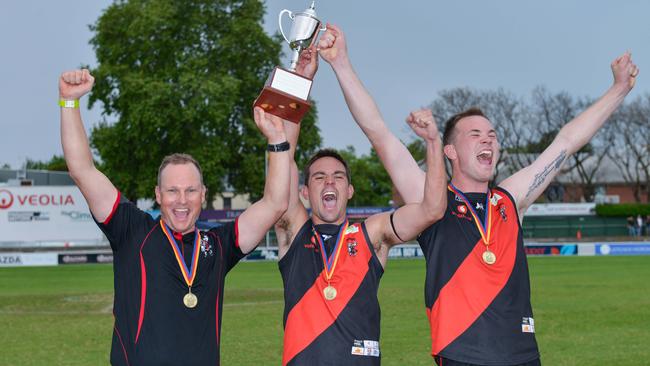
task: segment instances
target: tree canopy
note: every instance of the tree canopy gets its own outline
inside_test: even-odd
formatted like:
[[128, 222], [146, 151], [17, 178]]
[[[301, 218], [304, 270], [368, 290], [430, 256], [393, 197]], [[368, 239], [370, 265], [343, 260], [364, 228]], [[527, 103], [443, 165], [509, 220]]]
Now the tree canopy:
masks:
[[[262, 28], [264, 5], [260, 0], [197, 0], [185, 1], [163, 0], [122, 0], [110, 5], [91, 28], [95, 35], [90, 42], [95, 49], [98, 65], [92, 72], [97, 81], [90, 97], [90, 103], [102, 102], [104, 119], [91, 132], [91, 144], [102, 160], [101, 169], [126, 196], [133, 199], [153, 196], [158, 165], [164, 156], [176, 152], [192, 154], [202, 165], [205, 183], [208, 188], [209, 202], [226, 188], [233, 188], [237, 193], [246, 192], [254, 199], [261, 197], [264, 181], [264, 155], [266, 141], [255, 125], [252, 115], [252, 105], [273, 67], [280, 64], [281, 46], [279, 37], [269, 37]], [[320, 145], [320, 134], [315, 124], [316, 108], [302, 122], [302, 133], [298, 156], [309, 154]]]

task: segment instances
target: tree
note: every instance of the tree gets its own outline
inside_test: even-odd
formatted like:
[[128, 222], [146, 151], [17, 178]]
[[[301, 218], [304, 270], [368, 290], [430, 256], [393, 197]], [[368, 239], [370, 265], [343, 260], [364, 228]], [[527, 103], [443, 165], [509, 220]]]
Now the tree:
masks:
[[609, 157], [614, 161], [624, 181], [634, 186], [634, 196], [637, 202], [642, 202], [642, 192], [646, 191], [646, 200], [650, 203], [650, 93], [627, 104], [623, 105], [611, 118], [612, 140], [612, 147], [608, 151]]
[[[174, 152], [185, 152], [193, 155], [202, 165], [209, 202], [227, 186], [233, 187], [237, 193], [248, 192], [253, 200], [261, 196], [263, 188], [264, 157], [266, 142], [252, 119], [252, 104], [273, 67], [279, 64], [281, 45], [279, 37], [268, 37], [261, 26], [265, 7], [260, 0], [198, 0], [184, 1], [162, 0], [122, 0], [110, 5], [91, 28], [95, 33], [90, 42], [96, 51], [98, 67], [92, 71], [97, 81], [90, 97], [91, 106], [98, 101], [102, 103], [104, 120], [92, 130], [91, 143], [102, 159], [102, 169], [125, 195], [130, 198], [151, 197], [156, 180], [158, 164], [164, 156]], [[321, 142], [315, 122], [315, 109], [302, 123], [303, 130], [301, 152], [315, 149]]]
[[[537, 87], [533, 93], [533, 110], [537, 120], [534, 125], [542, 131], [542, 137], [536, 148], [540, 153], [555, 137], [561, 128], [595, 101], [588, 98], [575, 98], [565, 92], [552, 94], [542, 87]], [[567, 178], [582, 187], [582, 198], [588, 202], [592, 202], [595, 197], [596, 182], [599, 178], [598, 169], [612, 145], [610, 132], [607, 127], [595, 134], [591, 141], [571, 156], [562, 170]]]
[[353, 146], [349, 146], [344, 150], [339, 150], [339, 152], [347, 162], [351, 172], [351, 182], [354, 188], [354, 194], [349, 203], [350, 206], [388, 206], [392, 196], [392, 184], [389, 176], [374, 149], [371, 149], [370, 155], [364, 155], [357, 157]]
[[57, 171], [68, 171], [67, 165], [63, 156], [59, 155], [54, 155], [50, 160], [46, 162], [40, 161], [35, 161], [27, 158], [26, 165], [26, 169], [42, 170]]

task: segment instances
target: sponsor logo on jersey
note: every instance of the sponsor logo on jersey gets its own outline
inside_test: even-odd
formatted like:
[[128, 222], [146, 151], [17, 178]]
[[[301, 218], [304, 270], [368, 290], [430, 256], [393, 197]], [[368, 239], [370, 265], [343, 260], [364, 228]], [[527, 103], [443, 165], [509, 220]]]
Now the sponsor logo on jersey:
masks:
[[493, 206], [496, 206], [499, 200], [500, 200], [504, 197], [501, 196], [497, 193], [493, 193], [492, 197], [491, 197], [490, 201]]
[[380, 356], [379, 343], [378, 341], [368, 340], [354, 340], [352, 347], [351, 354], [359, 356], [367, 356], [378, 357]]
[[522, 332], [527, 333], [535, 333], [534, 319], [531, 317], [523, 317], [522, 320]]
[[351, 225], [346, 229], [345, 234], [350, 234], [357, 233], [359, 229], [358, 228], [356, 225]]

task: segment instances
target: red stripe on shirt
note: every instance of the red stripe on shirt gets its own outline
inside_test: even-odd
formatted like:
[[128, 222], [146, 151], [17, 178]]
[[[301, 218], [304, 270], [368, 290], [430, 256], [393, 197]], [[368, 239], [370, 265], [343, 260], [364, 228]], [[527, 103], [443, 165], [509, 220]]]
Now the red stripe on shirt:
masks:
[[118, 339], [122, 348], [123, 352], [126, 362], [127, 366], [131, 365], [130, 364], [128, 359], [128, 355], [123, 342], [119, 331], [116, 325], [115, 323], [114, 328], [118, 337]]
[[[498, 213], [492, 217], [493, 242], [489, 246], [490, 250], [496, 254], [496, 263], [489, 265], [483, 262], [482, 255], [486, 248], [482, 240], [478, 241], [471, 252], [458, 268], [452, 277], [441, 290], [431, 309], [426, 309], [430, 324], [432, 341], [432, 355], [436, 355], [467, 330], [486, 309], [506, 284], [514, 267], [517, 250], [518, 227], [517, 214], [510, 203], [507, 207], [509, 221], [505, 222]], [[446, 245], [454, 245], [453, 240], [446, 243]]]
[[[223, 287], [223, 282], [220, 282], [218, 290], [216, 300], [215, 312], [216, 312], [215, 316], [216, 320], [216, 344], [217, 348], [218, 348], [220, 344], [219, 335], [219, 304], [220, 292], [222, 285]], [[221, 241], [218, 235], [214, 234], [213, 232], [209, 232], [216, 240], [216, 241], [219, 245], [220, 253], [220, 257], [223, 262], [223, 249]], [[222, 265], [220, 270], [224, 270], [224, 266]]]
[[139, 315], [138, 325], [135, 339], [135, 343], [137, 344], [143, 321], [144, 317], [145, 308], [146, 302], [147, 280], [146, 273], [146, 268], [142, 253], [142, 250], [147, 240], [150, 235], [160, 224], [156, 224], [149, 232], [145, 237], [141, 244], [140, 251], [141, 280], [141, 297]]
[[107, 218], [104, 220], [103, 225], [108, 225], [108, 224], [116, 211], [117, 208], [119, 204], [121, 197], [121, 193], [118, 189], [116, 199], [114, 203], [111, 211]]
[[[288, 314], [285, 328], [283, 354], [283, 365], [285, 365], [308, 346], [321, 334], [334, 323], [359, 288], [369, 269], [369, 262], [372, 256], [364, 237], [360, 225], [356, 237], [358, 243], [357, 248], [365, 248], [358, 251], [355, 256], [348, 255], [347, 248], [341, 248], [341, 254], [330, 283], [338, 291], [335, 299], [329, 301], [324, 299], [323, 290], [328, 284], [323, 270], [314, 283]], [[341, 244], [346, 245], [345, 241]]]

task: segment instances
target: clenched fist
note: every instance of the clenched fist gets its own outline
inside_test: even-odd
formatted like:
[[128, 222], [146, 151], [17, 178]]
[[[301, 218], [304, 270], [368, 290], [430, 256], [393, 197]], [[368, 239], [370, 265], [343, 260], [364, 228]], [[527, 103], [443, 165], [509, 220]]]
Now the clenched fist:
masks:
[[629, 50], [612, 62], [611, 67], [613, 73], [614, 79], [614, 83], [623, 86], [628, 92], [635, 86], [636, 78], [639, 73], [639, 69], [633, 62]]
[[433, 141], [440, 140], [440, 135], [438, 131], [436, 122], [434, 118], [430, 109], [420, 109], [422, 110], [413, 111], [407, 116], [406, 121], [408, 124], [417, 135], [425, 140]]
[[86, 68], [81, 70], [77, 70], [64, 72], [59, 79], [59, 96], [64, 99], [69, 100], [79, 99], [91, 90], [94, 83], [94, 78]]

